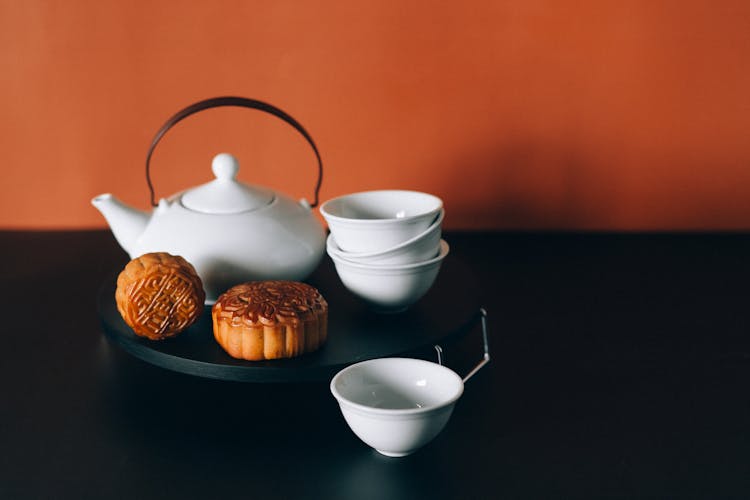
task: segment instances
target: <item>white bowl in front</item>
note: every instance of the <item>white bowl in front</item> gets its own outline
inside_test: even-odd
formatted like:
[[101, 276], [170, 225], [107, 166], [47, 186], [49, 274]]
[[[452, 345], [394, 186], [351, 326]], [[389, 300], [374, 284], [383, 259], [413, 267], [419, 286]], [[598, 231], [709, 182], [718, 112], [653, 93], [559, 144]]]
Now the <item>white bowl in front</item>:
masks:
[[442, 430], [449, 419], [455, 404], [463, 392], [463, 381], [455, 372], [443, 366], [423, 360], [407, 358], [382, 358], [361, 362], [343, 369], [331, 380], [330, 389], [340, 406], [343, 416], [352, 430], [361, 440], [386, 456], [402, 456], [410, 454], [429, 442]]

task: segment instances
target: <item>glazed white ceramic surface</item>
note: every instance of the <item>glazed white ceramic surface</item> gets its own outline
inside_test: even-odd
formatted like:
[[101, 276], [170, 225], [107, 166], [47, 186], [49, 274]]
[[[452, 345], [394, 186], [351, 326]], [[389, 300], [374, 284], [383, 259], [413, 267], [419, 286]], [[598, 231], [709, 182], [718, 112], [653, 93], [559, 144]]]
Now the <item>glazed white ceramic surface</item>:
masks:
[[440, 240], [440, 252], [438, 256], [427, 261], [407, 265], [393, 266], [379, 266], [354, 263], [331, 254], [337, 272], [342, 282], [348, 290], [370, 303], [375, 309], [385, 312], [396, 312], [404, 310], [424, 296], [433, 284], [438, 274], [443, 260], [449, 254], [449, 246], [445, 240]]
[[384, 251], [367, 253], [355, 253], [343, 251], [338, 245], [332, 232], [327, 239], [327, 251], [329, 255], [333, 254], [342, 259], [357, 263], [371, 265], [400, 265], [411, 264], [432, 259], [439, 254], [442, 231], [441, 226], [445, 210], [441, 210], [438, 216], [429, 228], [419, 235], [399, 245]]
[[397, 457], [408, 455], [426, 444], [439, 434], [449, 420], [455, 404], [462, 394], [464, 386], [461, 378], [449, 368], [423, 360], [404, 358], [381, 358], [354, 364], [340, 371], [331, 381], [330, 390], [338, 402], [345, 420], [355, 434], [364, 442], [382, 454]]
[[343, 251], [361, 253], [381, 252], [399, 245], [423, 233], [434, 221], [442, 209], [442, 201], [436, 196], [426, 193], [404, 190], [380, 190], [355, 193], [331, 199], [323, 204], [320, 210], [339, 246]]
[[234, 178], [237, 172], [236, 161], [228, 155], [218, 155], [213, 163], [215, 180], [191, 190], [160, 200], [158, 206], [150, 213], [127, 206], [108, 193], [95, 197], [91, 202], [106, 218], [117, 240], [132, 258], [151, 252], [166, 252], [183, 257], [194, 266], [203, 283], [207, 303], [211, 303], [229, 287], [245, 281], [271, 279], [303, 280], [318, 266], [325, 249], [325, 232], [305, 200], [297, 202], [281, 194], [239, 183]]

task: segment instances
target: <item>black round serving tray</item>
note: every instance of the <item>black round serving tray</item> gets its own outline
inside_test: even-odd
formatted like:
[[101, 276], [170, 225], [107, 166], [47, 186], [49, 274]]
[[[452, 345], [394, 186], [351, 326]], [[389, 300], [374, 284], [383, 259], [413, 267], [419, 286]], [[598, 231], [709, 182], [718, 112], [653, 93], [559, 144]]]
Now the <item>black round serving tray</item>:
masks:
[[136, 336], [123, 320], [116, 307], [115, 299], [116, 275], [105, 282], [99, 290], [97, 307], [105, 335], [133, 356], [166, 369], [207, 378], [248, 382], [294, 382], [327, 380], [343, 368], [356, 362], [375, 358], [408, 355], [441, 342], [450, 341], [467, 333], [479, 322], [481, 314], [473, 276], [465, 264], [449, 255], [445, 260], [434, 285], [420, 301], [404, 312], [391, 314], [376, 313], [346, 289], [340, 281], [328, 256], [306, 281], [319, 289], [329, 304], [328, 339], [319, 350], [296, 358], [253, 362], [232, 358], [218, 344], [213, 337], [210, 307], [206, 307], [198, 321], [177, 337], [161, 341], [152, 341]]

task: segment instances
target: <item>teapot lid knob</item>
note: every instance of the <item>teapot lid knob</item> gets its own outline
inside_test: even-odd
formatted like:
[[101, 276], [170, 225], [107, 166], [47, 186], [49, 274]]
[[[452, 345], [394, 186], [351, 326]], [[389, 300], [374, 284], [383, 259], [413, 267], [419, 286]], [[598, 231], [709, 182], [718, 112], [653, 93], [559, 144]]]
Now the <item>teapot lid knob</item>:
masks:
[[275, 196], [273, 192], [261, 187], [244, 184], [235, 179], [239, 169], [239, 162], [232, 154], [222, 153], [215, 156], [212, 162], [212, 170], [216, 178], [207, 183], [189, 190], [182, 194], [181, 200], [184, 207], [194, 211], [213, 214], [233, 214], [257, 209], [267, 205], [272, 202]]
[[233, 180], [237, 175], [239, 168], [239, 164], [236, 158], [232, 155], [228, 153], [222, 153], [215, 156], [212, 162], [212, 170], [216, 178], [222, 180]]

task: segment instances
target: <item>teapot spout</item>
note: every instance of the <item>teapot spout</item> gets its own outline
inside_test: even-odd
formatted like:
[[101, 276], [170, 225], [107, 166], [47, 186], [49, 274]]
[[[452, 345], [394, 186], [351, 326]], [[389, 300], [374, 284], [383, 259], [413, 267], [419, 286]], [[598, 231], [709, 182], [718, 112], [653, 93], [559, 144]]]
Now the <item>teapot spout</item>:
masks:
[[135, 245], [138, 238], [143, 232], [150, 218], [150, 214], [146, 212], [136, 209], [125, 204], [109, 193], [107, 193], [94, 197], [91, 201], [92, 205], [100, 211], [108, 223], [117, 241], [126, 252], [132, 256], [131, 250]]

